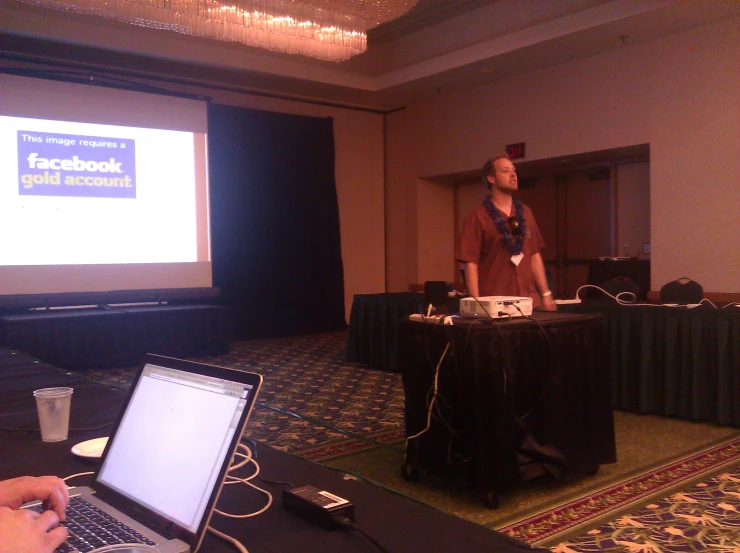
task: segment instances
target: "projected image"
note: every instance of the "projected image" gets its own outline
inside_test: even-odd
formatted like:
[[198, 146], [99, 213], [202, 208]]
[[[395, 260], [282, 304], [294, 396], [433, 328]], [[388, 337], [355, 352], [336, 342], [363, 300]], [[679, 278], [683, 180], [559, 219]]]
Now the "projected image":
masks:
[[136, 198], [135, 170], [135, 140], [128, 139], [47, 133], [21, 130], [17, 132], [19, 187], [20, 195]]
[[194, 133], [188, 132], [0, 116], [0, 148], [5, 162], [0, 165], [0, 233], [9, 238], [0, 250], [0, 266], [115, 264], [198, 262], [197, 252], [195, 141]]

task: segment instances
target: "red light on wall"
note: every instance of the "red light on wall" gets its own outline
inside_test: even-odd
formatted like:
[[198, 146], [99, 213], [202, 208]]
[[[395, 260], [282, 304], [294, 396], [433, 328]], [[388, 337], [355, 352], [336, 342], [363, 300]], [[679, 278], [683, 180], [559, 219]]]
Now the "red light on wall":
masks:
[[505, 150], [508, 155], [510, 159], [517, 159], [525, 157], [525, 143], [518, 143], [514, 144], [506, 145]]

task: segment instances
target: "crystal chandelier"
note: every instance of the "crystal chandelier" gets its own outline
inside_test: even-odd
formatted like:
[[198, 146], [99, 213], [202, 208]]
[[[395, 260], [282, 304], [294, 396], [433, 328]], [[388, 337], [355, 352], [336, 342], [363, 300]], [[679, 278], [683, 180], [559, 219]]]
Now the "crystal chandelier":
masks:
[[54, 9], [98, 16], [126, 23], [224, 41], [230, 41], [274, 51], [303, 55], [324, 60], [342, 61], [367, 50], [367, 30], [384, 22], [397, 18], [410, 10], [418, 0], [150, 0], [18, 0], [24, 3]]

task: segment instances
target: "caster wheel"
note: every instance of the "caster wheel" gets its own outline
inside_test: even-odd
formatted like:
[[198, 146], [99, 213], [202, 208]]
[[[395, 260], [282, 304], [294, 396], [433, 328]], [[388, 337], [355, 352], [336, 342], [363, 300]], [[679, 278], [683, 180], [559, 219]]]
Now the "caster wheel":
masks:
[[410, 482], [417, 482], [420, 476], [418, 469], [414, 468], [407, 464], [403, 464], [401, 471], [401, 475], [404, 480]]

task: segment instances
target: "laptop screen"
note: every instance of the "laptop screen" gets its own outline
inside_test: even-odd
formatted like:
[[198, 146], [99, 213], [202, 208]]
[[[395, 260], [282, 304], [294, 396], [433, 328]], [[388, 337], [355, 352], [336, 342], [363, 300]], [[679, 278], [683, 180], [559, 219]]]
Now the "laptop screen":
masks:
[[243, 412], [251, 405], [254, 389], [252, 385], [146, 363], [143, 368], [98, 472], [96, 481], [194, 533], [198, 530], [224, 464], [229, 462], [230, 444], [241, 424]]

